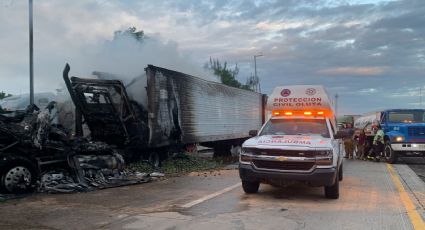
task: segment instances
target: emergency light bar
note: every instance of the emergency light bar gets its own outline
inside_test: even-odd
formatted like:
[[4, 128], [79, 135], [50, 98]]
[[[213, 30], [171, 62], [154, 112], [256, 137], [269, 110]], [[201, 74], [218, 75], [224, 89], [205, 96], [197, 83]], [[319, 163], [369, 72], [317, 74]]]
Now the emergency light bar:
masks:
[[280, 86], [275, 88], [272, 93], [267, 102], [267, 110], [271, 111], [272, 116], [290, 116], [294, 115], [301, 116], [313, 116], [332, 117], [334, 116], [333, 105], [324, 87], [319, 85], [295, 85], [293, 86]]
[[276, 111], [272, 111], [272, 116], [308, 116], [321, 117], [332, 116], [332, 112], [330, 111], [301, 111], [303, 110], [297, 111], [284, 111], [274, 110]]

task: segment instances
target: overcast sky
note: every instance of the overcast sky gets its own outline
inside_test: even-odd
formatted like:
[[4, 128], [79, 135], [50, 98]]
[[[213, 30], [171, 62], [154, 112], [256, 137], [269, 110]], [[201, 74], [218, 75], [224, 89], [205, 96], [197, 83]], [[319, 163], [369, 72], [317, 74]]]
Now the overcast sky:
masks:
[[[344, 114], [358, 114], [384, 108], [407, 108], [424, 107], [425, 101], [425, 0], [383, 1], [375, 0], [334, 0], [315, 1], [301, 0], [213, 1], [191, 0], [148, 1], [84, 0], [34, 0], [35, 91], [51, 91], [59, 87], [63, 67], [66, 62], [70, 62], [74, 75], [89, 75], [98, 55], [113, 56], [113, 52], [104, 52], [103, 48], [112, 37], [114, 31], [134, 26], [143, 31], [157, 41], [153, 46], [142, 50], [143, 57], [132, 55], [132, 59], [144, 59], [139, 63], [126, 60], [127, 56], [114, 57], [117, 62], [107, 65], [118, 73], [127, 68], [141, 70], [147, 62], [168, 68], [186, 70], [192, 74], [200, 74], [203, 64], [213, 57], [240, 66], [239, 80], [243, 83], [254, 70], [253, 55], [261, 53], [265, 56], [257, 58], [257, 69], [263, 93], [270, 93], [275, 86], [297, 84], [323, 84], [332, 95], [339, 93], [339, 113]], [[28, 92], [28, 0], [0, 0], [0, 90], [16, 94]], [[424, 95], [424, 104], [420, 105], [421, 87]], [[169, 60], [160, 61], [164, 55]]]

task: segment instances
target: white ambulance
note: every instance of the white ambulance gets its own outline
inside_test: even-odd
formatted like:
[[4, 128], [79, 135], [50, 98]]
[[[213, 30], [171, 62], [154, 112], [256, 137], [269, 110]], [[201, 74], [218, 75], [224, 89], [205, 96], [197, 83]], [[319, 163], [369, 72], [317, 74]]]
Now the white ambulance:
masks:
[[342, 152], [339, 138], [343, 137], [342, 133], [336, 133], [336, 122], [332, 104], [326, 91], [323, 86], [313, 85], [296, 85], [294, 86], [284, 86], [275, 88], [267, 102], [267, 110], [269, 118], [260, 131], [254, 130], [250, 131], [251, 138], [243, 143], [240, 157], [239, 172], [243, 188], [246, 193], [257, 193], [260, 183], [266, 183], [276, 185], [285, 185], [297, 181], [304, 182], [312, 186], [324, 186], [326, 198], [337, 199], [339, 196], [339, 182], [343, 177]]

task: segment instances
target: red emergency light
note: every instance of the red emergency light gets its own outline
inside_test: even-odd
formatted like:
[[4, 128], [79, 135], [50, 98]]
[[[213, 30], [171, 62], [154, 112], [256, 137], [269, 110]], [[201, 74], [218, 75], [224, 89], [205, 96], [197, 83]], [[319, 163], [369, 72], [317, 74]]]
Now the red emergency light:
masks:
[[332, 116], [332, 112], [330, 111], [322, 111], [324, 110], [316, 111], [306, 111], [302, 110], [296, 111], [285, 111], [276, 110], [272, 111], [272, 116], [304, 116], [323, 117], [330, 117]]

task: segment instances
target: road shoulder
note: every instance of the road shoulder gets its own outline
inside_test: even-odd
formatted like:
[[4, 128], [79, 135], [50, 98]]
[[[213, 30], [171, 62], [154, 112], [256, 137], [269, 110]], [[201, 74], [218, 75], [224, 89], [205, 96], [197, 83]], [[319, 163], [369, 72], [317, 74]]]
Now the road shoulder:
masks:
[[421, 216], [423, 221], [425, 221], [425, 184], [416, 174], [410, 167], [404, 164], [397, 165], [392, 165], [392, 167], [397, 174], [405, 190], [409, 195], [413, 204], [416, 208], [416, 210]]

